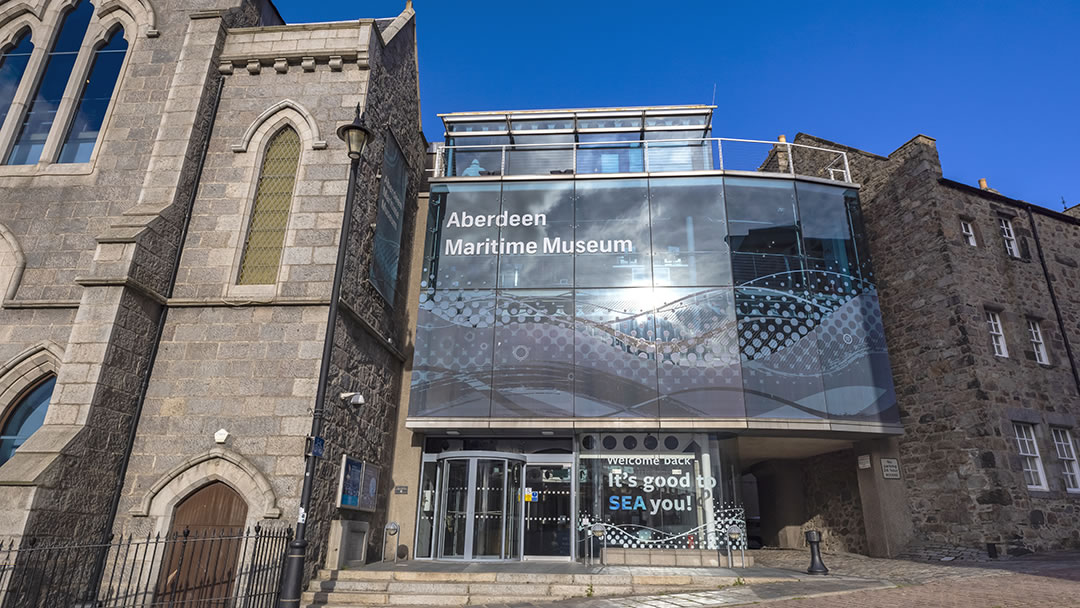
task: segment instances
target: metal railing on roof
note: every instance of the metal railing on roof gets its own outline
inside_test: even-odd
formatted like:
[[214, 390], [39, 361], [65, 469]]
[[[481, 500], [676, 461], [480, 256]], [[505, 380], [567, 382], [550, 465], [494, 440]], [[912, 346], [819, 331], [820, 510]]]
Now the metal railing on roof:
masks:
[[786, 142], [722, 138], [697, 138], [620, 141], [466, 145], [441, 146], [437, 150], [433, 173], [435, 178], [456, 177], [571, 175], [623, 173], [664, 173], [710, 171], [736, 171], [807, 176], [846, 182], [852, 181], [846, 152]]

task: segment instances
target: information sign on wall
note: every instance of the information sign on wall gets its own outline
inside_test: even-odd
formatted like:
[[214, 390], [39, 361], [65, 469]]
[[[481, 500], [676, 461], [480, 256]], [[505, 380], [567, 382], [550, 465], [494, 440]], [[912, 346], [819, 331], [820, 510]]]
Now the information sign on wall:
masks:
[[396, 290], [402, 228], [403, 212], [408, 180], [408, 167], [403, 154], [394, 137], [388, 133], [386, 140], [379, 193], [374, 241], [374, 254], [370, 272], [370, 280], [377, 290], [389, 303], [393, 304]]
[[359, 509], [361, 483], [363, 478], [364, 463], [343, 455], [339, 484], [338, 503], [338, 508]]
[[883, 477], [886, 479], [900, 479], [901, 477], [900, 469], [898, 459], [892, 458], [881, 458], [881, 464]]

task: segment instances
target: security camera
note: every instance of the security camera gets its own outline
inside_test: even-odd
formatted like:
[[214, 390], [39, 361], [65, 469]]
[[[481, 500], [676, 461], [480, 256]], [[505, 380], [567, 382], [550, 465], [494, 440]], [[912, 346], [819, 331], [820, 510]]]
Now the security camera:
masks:
[[345, 404], [356, 406], [360, 406], [365, 404], [365, 400], [362, 394], [355, 392], [344, 392], [340, 394], [340, 398]]

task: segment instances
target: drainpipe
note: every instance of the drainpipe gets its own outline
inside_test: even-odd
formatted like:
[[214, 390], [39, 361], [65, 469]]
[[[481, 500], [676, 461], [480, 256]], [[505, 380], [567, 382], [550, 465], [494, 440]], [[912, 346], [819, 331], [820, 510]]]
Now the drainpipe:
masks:
[[1080, 392], [1080, 375], [1065, 326], [1063, 316], [1056, 295], [1035, 222], [1030, 204], [1026, 208], [1040, 263], [1042, 268], [1057, 321], [1060, 330], [1073, 377], [1079, 394]]

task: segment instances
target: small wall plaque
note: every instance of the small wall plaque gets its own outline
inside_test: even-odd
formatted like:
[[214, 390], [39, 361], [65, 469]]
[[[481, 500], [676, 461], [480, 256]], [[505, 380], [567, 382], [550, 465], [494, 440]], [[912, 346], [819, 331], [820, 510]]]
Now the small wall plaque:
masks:
[[399, 485], [394, 487], [394, 494], [399, 495], [408, 495], [408, 486]]
[[858, 469], [868, 469], [872, 468], [871, 457], [869, 454], [858, 455]]
[[883, 477], [886, 479], [900, 479], [901, 477], [900, 469], [898, 459], [892, 458], [880, 458]]

